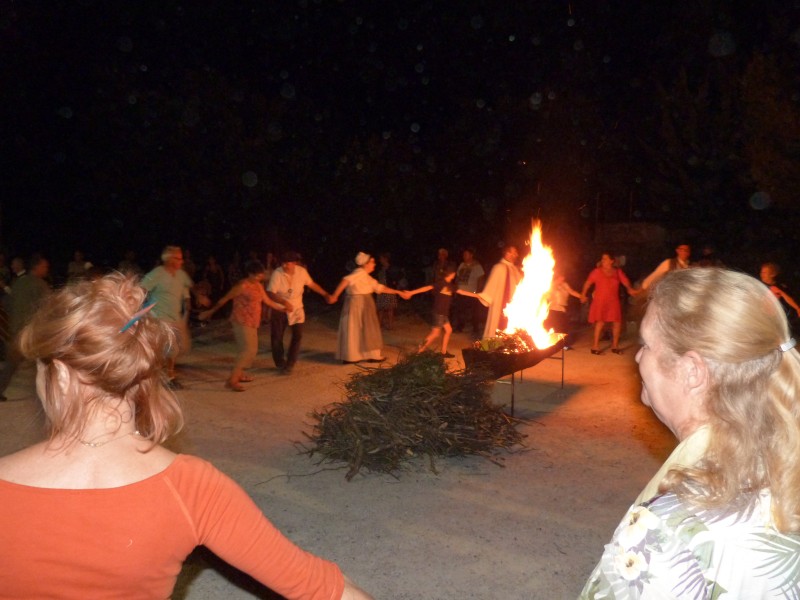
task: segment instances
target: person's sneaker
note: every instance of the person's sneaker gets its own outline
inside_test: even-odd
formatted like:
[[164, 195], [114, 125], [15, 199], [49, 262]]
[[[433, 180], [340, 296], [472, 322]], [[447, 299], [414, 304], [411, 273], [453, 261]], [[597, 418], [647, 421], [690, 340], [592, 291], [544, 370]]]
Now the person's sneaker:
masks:
[[455, 355], [449, 352], [446, 352], [442, 353], [442, 356], [446, 358], [454, 358], [455, 356]]

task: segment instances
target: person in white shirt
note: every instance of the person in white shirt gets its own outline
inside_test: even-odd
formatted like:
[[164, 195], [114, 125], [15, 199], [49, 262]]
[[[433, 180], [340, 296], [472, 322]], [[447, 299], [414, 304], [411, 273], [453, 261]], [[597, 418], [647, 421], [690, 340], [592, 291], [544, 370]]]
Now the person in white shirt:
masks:
[[[284, 374], [290, 374], [295, 366], [299, 354], [305, 320], [305, 314], [303, 302], [303, 294], [306, 287], [319, 294], [329, 302], [330, 295], [312, 279], [307, 270], [300, 264], [301, 258], [300, 254], [294, 251], [288, 251], [283, 255], [281, 266], [273, 271], [267, 287], [267, 293], [272, 300], [284, 306], [287, 312], [272, 311], [270, 320], [271, 328], [271, 344], [273, 359], [276, 366]], [[291, 329], [292, 334], [288, 353], [285, 353], [283, 339], [287, 328]]]

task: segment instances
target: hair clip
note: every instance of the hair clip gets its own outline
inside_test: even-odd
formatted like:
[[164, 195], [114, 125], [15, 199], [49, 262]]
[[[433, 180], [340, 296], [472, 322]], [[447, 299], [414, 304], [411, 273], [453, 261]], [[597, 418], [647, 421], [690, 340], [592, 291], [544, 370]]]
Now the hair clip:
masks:
[[119, 331], [119, 333], [123, 333], [131, 327], [144, 316], [154, 307], [156, 303], [155, 301], [151, 301], [150, 303], [143, 306], [143, 308], [136, 312], [132, 317]]
[[788, 341], [783, 343], [779, 345], [779, 348], [781, 352], [785, 352], [795, 347], [796, 346], [796, 342], [795, 338], [790, 338]]

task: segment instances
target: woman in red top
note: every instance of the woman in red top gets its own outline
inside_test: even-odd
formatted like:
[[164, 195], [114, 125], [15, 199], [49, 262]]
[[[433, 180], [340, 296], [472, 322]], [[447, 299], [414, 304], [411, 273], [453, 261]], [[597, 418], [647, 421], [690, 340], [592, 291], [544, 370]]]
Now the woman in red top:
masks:
[[115, 598], [151, 600], [169, 598], [185, 557], [198, 545], [204, 545], [221, 557], [287, 598], [311, 600], [367, 600], [371, 597], [347, 580], [336, 565], [301, 550], [279, 532], [239, 486], [204, 460], [169, 451], [160, 444], [182, 428], [183, 417], [177, 400], [162, 379], [165, 350], [175, 343], [175, 335], [166, 323], [149, 315], [144, 290], [134, 278], [115, 273], [94, 281], [77, 282], [48, 297], [20, 336], [20, 347], [24, 356], [37, 362], [37, 389], [49, 429], [49, 439], [0, 459], [0, 554], [0, 599], [52, 598], [56, 599]]
[[239, 354], [225, 386], [229, 389], [239, 392], [246, 391], [240, 382], [250, 382], [254, 379], [245, 373], [245, 369], [250, 367], [258, 352], [258, 329], [261, 319], [261, 303], [281, 312], [286, 310], [284, 306], [275, 302], [268, 297], [264, 288], [265, 269], [258, 260], [250, 260], [245, 265], [246, 277], [242, 279], [221, 298], [217, 301], [212, 308], [199, 314], [201, 320], [210, 319], [213, 314], [231, 300], [233, 300], [233, 309], [230, 318]]
[[633, 289], [629, 280], [622, 270], [614, 266], [614, 256], [609, 253], [604, 253], [601, 258], [599, 266], [591, 272], [583, 286], [581, 297], [583, 303], [587, 302], [587, 293], [590, 287], [594, 285], [594, 291], [589, 312], [589, 323], [595, 323], [593, 345], [590, 353], [597, 355], [603, 354], [599, 347], [600, 336], [607, 321], [612, 323], [612, 344], [611, 351], [617, 355], [623, 352], [619, 347], [619, 341], [621, 333], [622, 313], [619, 295], [619, 287], [621, 283], [631, 295], [635, 295], [639, 292]]

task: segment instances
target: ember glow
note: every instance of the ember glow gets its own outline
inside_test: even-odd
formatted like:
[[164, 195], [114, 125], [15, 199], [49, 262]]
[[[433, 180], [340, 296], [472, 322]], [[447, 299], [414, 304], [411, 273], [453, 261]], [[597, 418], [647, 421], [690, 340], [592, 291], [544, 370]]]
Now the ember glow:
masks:
[[508, 319], [507, 334], [519, 329], [525, 329], [533, 340], [537, 348], [542, 349], [550, 347], [559, 341], [564, 335], [545, 330], [543, 323], [547, 316], [549, 308], [548, 295], [552, 282], [555, 263], [551, 248], [542, 244], [540, 223], [536, 222], [533, 227], [530, 243], [530, 253], [524, 258], [522, 266], [524, 276], [516, 289], [512, 299], [506, 307], [504, 312]]

